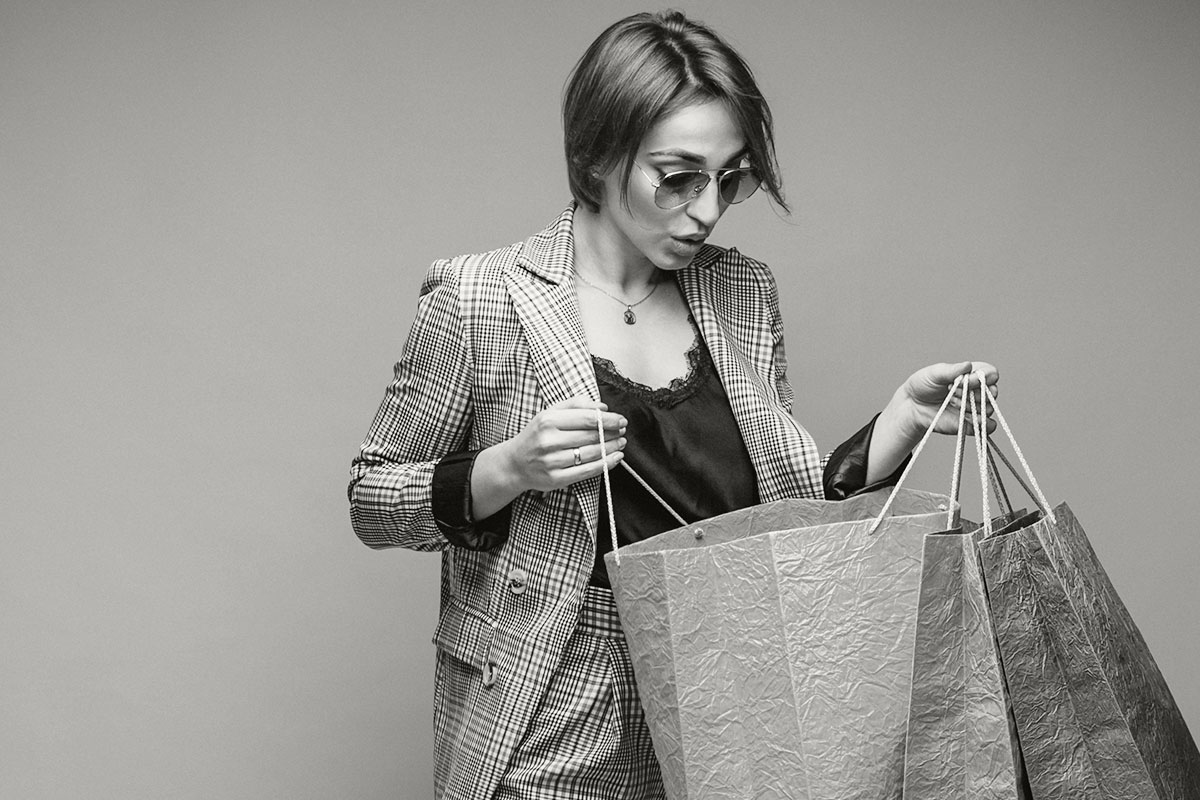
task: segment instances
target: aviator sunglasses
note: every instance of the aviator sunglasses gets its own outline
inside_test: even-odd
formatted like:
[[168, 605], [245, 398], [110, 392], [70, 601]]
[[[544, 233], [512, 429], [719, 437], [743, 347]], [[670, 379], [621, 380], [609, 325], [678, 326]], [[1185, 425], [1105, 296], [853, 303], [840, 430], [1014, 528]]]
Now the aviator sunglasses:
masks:
[[761, 180], [752, 167], [747, 166], [709, 170], [680, 170], [663, 174], [656, 182], [638, 163], [634, 162], [655, 190], [654, 201], [659, 208], [669, 210], [681, 207], [700, 196], [715, 175], [719, 194], [724, 202], [731, 204], [739, 203], [749, 198], [760, 186]]

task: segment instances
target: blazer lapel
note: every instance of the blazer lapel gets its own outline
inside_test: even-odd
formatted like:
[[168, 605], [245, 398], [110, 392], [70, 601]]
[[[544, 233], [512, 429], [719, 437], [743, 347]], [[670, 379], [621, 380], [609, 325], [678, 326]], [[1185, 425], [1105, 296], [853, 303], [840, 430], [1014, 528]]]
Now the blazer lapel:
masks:
[[[553, 225], [523, 243], [515, 260], [506, 268], [508, 290], [525, 334], [537, 380], [547, 406], [573, 397], [584, 396], [599, 401], [600, 395], [579, 313], [571, 277], [574, 251], [572, 231], [573, 208], [568, 208]], [[594, 480], [572, 485], [594, 538], [598, 500], [598, 483]]]
[[[730, 268], [719, 248], [705, 248], [690, 265], [678, 274], [679, 284], [725, 388], [733, 412], [757, 475], [760, 501], [765, 502], [789, 496], [807, 496], [789, 456], [781, 461], [780, 452], [799, 454], [807, 435], [780, 404], [774, 386], [774, 362], [765, 355], [773, 353], [771, 331], [756, 318], [734, 329], [734, 324], [747, 313], [738, 309], [739, 298], [732, 296], [734, 281], [722, 273]], [[762, 309], [754, 309], [757, 318]]]

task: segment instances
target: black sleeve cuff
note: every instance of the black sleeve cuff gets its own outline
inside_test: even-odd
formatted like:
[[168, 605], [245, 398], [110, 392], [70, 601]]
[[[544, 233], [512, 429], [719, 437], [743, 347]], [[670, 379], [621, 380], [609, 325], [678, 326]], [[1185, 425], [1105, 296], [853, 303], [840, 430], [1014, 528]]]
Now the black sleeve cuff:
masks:
[[860, 494], [895, 485], [912, 455], [907, 456], [890, 475], [871, 484], [866, 484], [868, 468], [868, 457], [874, 425], [879, 415], [877, 414], [869, 423], [835, 449], [827, 461], [823, 471], [823, 487], [826, 500], [843, 500]]
[[434, 469], [432, 481], [432, 512], [439, 531], [455, 546], [475, 550], [490, 550], [507, 541], [511, 519], [511, 503], [485, 519], [477, 521], [472, 517], [471, 476], [475, 459], [479, 452], [475, 450], [450, 454], [440, 460]]

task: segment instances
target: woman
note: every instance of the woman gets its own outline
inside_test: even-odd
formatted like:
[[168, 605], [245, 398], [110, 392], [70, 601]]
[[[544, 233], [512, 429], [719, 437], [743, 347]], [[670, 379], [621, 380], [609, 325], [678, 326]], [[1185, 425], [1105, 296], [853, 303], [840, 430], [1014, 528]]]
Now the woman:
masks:
[[[391, 385], [355, 463], [349, 492], [354, 530], [367, 545], [443, 551], [435, 688], [435, 781], [439, 798], [654, 798], [663, 793], [602, 559], [610, 541], [608, 519], [598, 512], [601, 472], [611, 470], [617, 530], [623, 542], [675, 528], [674, 518], [617, 464], [626, 459], [668, 504], [690, 521], [782, 497], [843, 497], [890, 483], [959, 374], [996, 383], [995, 368], [969, 362], [928, 366], [907, 379], [881, 413], [822, 464], [810, 435], [793, 421], [776, 287], [765, 265], [706, 242], [723, 212], [763, 187], [785, 209], [774, 153], [770, 111], [742, 58], [710, 30], [676, 12], [628, 17], [609, 28], [588, 49], [569, 78], [564, 101], [565, 142], [573, 203], [549, 228], [513, 247], [434, 263], [424, 282], [419, 310]], [[941, 432], [953, 432], [957, 415], [946, 414]], [[597, 431], [597, 414], [606, 434], [603, 449]]]

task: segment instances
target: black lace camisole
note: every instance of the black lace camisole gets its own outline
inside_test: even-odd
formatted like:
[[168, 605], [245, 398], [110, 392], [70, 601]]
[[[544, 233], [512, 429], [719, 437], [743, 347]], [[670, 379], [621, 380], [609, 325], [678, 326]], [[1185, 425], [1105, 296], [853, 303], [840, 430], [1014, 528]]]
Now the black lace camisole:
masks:
[[[759, 503], [757, 478], [726, 394], [704, 341], [697, 330], [694, 343], [687, 353], [688, 373], [662, 388], [651, 388], [625, 378], [611, 361], [592, 355], [602, 402], [628, 420], [625, 460], [685, 521], [692, 522]], [[622, 546], [680, 526], [678, 522], [622, 466], [610, 472], [618, 541]], [[590, 584], [606, 587], [610, 586], [603, 557], [612, 547], [606, 500], [601, 492], [595, 561]]]

